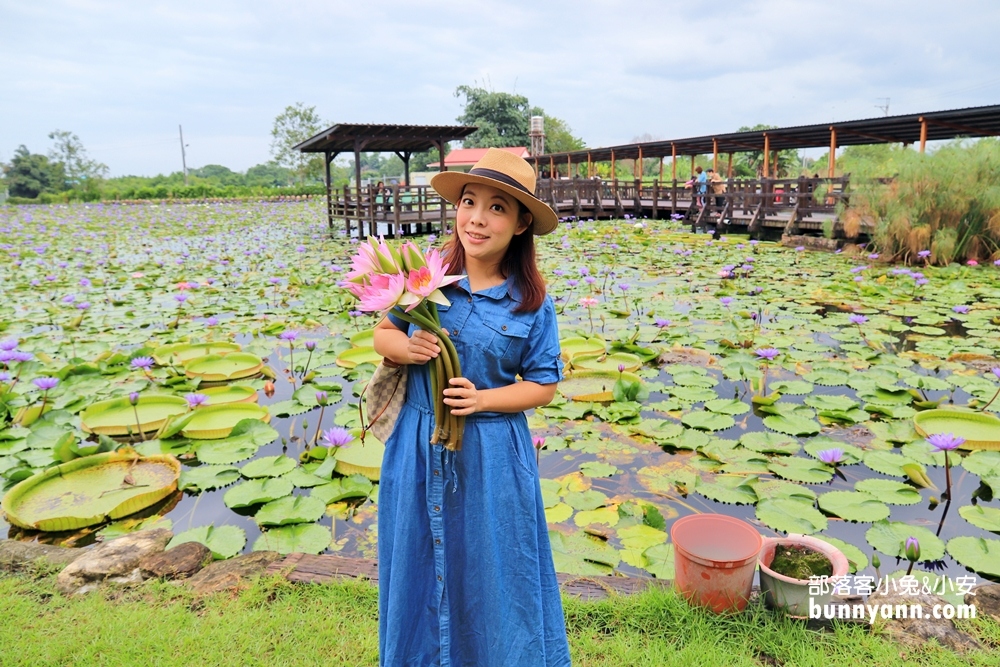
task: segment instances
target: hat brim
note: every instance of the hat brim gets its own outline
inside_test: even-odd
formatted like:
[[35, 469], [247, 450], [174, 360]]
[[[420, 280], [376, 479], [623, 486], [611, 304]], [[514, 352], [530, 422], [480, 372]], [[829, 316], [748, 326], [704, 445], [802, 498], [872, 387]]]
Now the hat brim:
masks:
[[515, 198], [524, 205], [532, 215], [533, 221], [533, 234], [538, 236], [545, 235], [553, 231], [558, 226], [558, 218], [552, 208], [534, 196], [498, 180], [482, 176], [461, 172], [454, 172], [446, 171], [437, 174], [431, 178], [430, 184], [444, 199], [453, 204], [457, 203], [462, 193], [464, 186], [471, 183], [483, 184], [500, 190]]

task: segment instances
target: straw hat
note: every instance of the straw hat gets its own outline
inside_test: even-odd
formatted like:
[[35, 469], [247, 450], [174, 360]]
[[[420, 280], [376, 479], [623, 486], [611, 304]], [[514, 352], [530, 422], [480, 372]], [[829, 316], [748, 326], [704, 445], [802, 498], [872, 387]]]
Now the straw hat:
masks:
[[533, 234], [544, 235], [553, 231], [559, 223], [556, 214], [549, 206], [534, 196], [536, 180], [533, 168], [523, 159], [509, 152], [495, 148], [489, 148], [486, 153], [473, 167], [468, 173], [460, 172], [442, 172], [432, 177], [430, 184], [444, 199], [453, 204], [457, 202], [465, 185], [471, 183], [478, 183], [497, 188], [517, 199], [531, 212], [533, 219]]

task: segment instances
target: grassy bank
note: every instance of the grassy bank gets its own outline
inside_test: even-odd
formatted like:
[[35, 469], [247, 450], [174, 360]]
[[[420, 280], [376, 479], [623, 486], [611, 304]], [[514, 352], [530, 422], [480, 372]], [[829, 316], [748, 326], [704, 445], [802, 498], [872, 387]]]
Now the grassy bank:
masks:
[[[274, 579], [262, 580], [240, 596], [216, 595], [198, 601], [182, 588], [155, 582], [138, 589], [105, 591], [70, 600], [55, 591], [53, 576], [0, 576], [0, 665], [13, 666], [74, 665], [377, 665], [377, 589], [365, 583], [305, 586]], [[882, 665], [973, 666], [998, 665], [1000, 624], [980, 619], [965, 626], [991, 650], [961, 657], [939, 647], [905, 648], [877, 634], [846, 626], [831, 633], [813, 632], [758, 607], [732, 617], [720, 617], [692, 609], [669, 591], [651, 591], [643, 594], [590, 603], [564, 599], [574, 666], [589, 667], [748, 665], [849, 665], [853, 667]]]

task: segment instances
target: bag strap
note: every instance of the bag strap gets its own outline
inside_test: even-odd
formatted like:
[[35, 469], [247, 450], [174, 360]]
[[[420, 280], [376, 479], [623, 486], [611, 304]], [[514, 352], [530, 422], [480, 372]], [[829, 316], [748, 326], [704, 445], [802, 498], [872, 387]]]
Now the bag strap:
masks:
[[402, 377], [402, 372], [398, 371], [403, 366], [384, 357], [381, 363], [387, 367], [395, 370], [396, 381], [389, 398], [376, 416], [366, 425], [364, 419], [363, 400], [368, 388], [371, 383], [371, 379], [366, 385], [359, 399], [358, 407], [359, 409], [359, 416], [362, 427], [360, 438], [363, 447], [365, 439], [367, 433], [390, 406], [401, 381]]

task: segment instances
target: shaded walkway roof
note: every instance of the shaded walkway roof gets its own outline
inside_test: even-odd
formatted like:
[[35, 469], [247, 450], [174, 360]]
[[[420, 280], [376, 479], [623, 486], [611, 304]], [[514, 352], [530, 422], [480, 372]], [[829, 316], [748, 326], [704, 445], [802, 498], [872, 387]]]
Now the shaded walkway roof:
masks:
[[834, 133], [836, 147], [864, 144], [893, 143], [910, 143], [968, 137], [1000, 136], [1000, 104], [963, 109], [881, 117], [859, 120], [787, 127], [758, 131], [728, 133], [669, 140], [626, 144], [616, 146], [547, 154], [534, 157], [536, 161], [553, 159], [562, 164], [568, 159], [575, 163], [592, 161], [610, 161], [613, 153], [615, 159], [638, 159], [640, 149], [643, 158], [667, 157], [672, 155], [689, 156], [717, 153], [734, 153], [763, 150], [767, 139], [769, 150], [829, 147]]
[[376, 152], [418, 152], [440, 147], [439, 143], [462, 139], [479, 129], [473, 126], [392, 125], [388, 124], [336, 124], [295, 146], [294, 149], [302, 152], [325, 153], [337, 153], [361, 151]]

